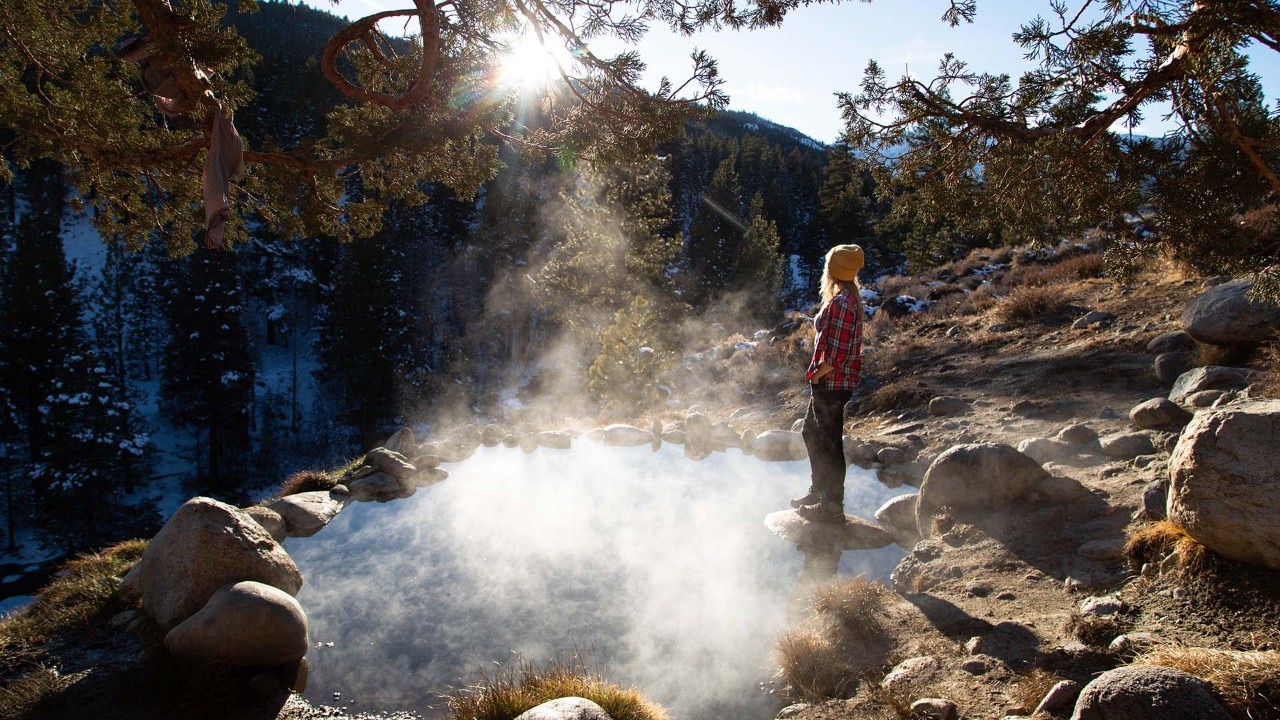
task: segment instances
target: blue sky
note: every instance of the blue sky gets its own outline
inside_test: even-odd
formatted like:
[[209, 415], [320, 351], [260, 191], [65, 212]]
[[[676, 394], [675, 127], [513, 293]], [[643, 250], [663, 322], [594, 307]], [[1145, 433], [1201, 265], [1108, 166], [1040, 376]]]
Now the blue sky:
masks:
[[[849, 2], [839, 5], [816, 5], [793, 11], [780, 28], [738, 32], [704, 32], [687, 39], [655, 27], [637, 47], [650, 67], [649, 87], [653, 87], [663, 74], [679, 83], [687, 77], [690, 51], [703, 48], [718, 60], [732, 109], [752, 112], [828, 143], [835, 140], [843, 128], [834, 93], [856, 90], [868, 60], [877, 59], [891, 79], [907, 73], [930, 79], [942, 55], [949, 51], [978, 71], [1005, 72], [1015, 76], [1030, 66], [1010, 36], [1037, 14], [1050, 15], [1048, 0], [979, 0], [976, 22], [952, 28], [940, 19], [947, 0], [875, 0], [871, 3]], [[358, 17], [384, 9], [410, 5], [393, 0], [343, 0], [336, 6], [325, 0], [308, 0], [311, 4], [348, 17]], [[1262, 76], [1269, 101], [1280, 97], [1280, 55], [1268, 50], [1254, 52], [1254, 70]], [[1169, 127], [1159, 122], [1160, 111], [1152, 110], [1135, 134], [1159, 135]], [[599, 46], [601, 52], [616, 52], [621, 45]]]

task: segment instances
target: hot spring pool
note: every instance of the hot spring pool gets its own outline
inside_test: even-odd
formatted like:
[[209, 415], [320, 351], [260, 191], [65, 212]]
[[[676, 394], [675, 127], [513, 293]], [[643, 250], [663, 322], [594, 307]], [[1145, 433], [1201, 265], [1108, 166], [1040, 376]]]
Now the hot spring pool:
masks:
[[[316, 537], [288, 539], [286, 545], [306, 579], [298, 598], [310, 617], [308, 701], [359, 710], [415, 710], [428, 717], [443, 715], [439, 694], [522, 659], [534, 663], [576, 652], [611, 681], [638, 688], [680, 720], [773, 718], [781, 702], [770, 686], [772, 641], [788, 623], [787, 605], [800, 576], [803, 554], [765, 529], [762, 518], [808, 488], [808, 462], [765, 463], [731, 450], [697, 462], [685, 459], [679, 446], [614, 448], [577, 439], [572, 450], [481, 448], [471, 460], [447, 466], [452, 477], [401, 501], [351, 504]], [[904, 491], [883, 488], [872, 472], [850, 467], [845, 510], [869, 518], [882, 502]], [[894, 546], [880, 550], [844, 552], [839, 573], [885, 578], [905, 552]]]

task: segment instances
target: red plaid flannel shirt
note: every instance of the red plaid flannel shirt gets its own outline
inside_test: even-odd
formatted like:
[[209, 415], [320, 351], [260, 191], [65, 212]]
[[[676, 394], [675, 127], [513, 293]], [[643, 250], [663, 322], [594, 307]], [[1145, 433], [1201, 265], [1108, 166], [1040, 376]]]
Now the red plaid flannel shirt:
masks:
[[860, 381], [860, 357], [862, 334], [862, 321], [854, 303], [862, 300], [842, 291], [821, 309], [814, 321], [817, 332], [813, 357], [805, 376], [811, 381], [820, 364], [824, 361], [834, 369], [817, 382], [823, 386], [835, 390], [854, 390]]

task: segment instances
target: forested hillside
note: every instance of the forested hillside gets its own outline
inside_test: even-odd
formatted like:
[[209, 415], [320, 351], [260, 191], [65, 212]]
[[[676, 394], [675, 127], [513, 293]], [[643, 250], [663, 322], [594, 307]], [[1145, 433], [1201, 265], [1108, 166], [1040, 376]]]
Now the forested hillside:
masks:
[[[279, 237], [251, 221], [249, 238], [229, 249], [169, 257], [163, 237], [142, 248], [98, 236], [83, 216], [57, 165], [33, 162], [0, 195], [0, 288], [0, 436], [6, 460], [4, 524], [12, 544], [28, 528], [49, 548], [73, 549], [149, 533], [161, 517], [160, 496], [202, 494], [241, 502], [299, 467], [332, 465], [403, 423], [423, 424], [460, 413], [492, 417], [518, 405], [524, 387], [557, 394], [566, 412], [625, 412], [665, 401], [657, 380], [688, 347], [714, 340], [706, 333], [748, 332], [778, 323], [786, 310], [812, 303], [820, 255], [832, 242], [863, 242], [873, 271], [903, 263], [901, 238], [872, 235], [873, 220], [887, 212], [846, 146], [830, 148], [754, 115], [733, 112], [695, 123], [636, 163], [606, 166], [525, 159], [519, 147], [491, 137], [506, 167], [472, 201], [462, 202], [443, 186], [420, 183], [421, 202], [392, 201], [377, 236], [345, 244], [328, 237]], [[306, 7], [267, 2], [257, 12], [228, 16], [262, 58], [247, 81], [258, 95], [234, 120], [252, 146], [290, 148], [315, 135], [338, 96], [320, 74], [315, 54], [342, 21]], [[348, 196], [371, 192], [352, 181]]]

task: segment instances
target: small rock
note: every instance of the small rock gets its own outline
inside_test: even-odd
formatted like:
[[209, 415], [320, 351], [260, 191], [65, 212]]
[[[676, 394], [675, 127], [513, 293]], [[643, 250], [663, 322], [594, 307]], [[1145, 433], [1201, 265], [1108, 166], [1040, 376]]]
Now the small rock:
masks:
[[539, 433], [534, 436], [536, 439], [536, 445], [543, 448], [565, 450], [570, 449], [572, 442], [572, 433], [564, 430], [553, 430]]
[[1156, 378], [1164, 383], [1173, 384], [1179, 377], [1193, 368], [1195, 363], [1195, 355], [1187, 351], [1162, 352], [1153, 362], [1153, 372]]
[[374, 468], [378, 471], [387, 473], [404, 482], [417, 472], [417, 468], [409, 462], [405, 456], [381, 447], [370, 450], [365, 457], [365, 464]]
[[810, 705], [806, 703], [796, 703], [787, 706], [780, 710], [776, 716], [776, 720], [788, 720], [802, 714], [810, 708]]
[[1130, 459], [1139, 455], [1151, 454], [1155, 452], [1155, 446], [1150, 435], [1140, 432], [1120, 432], [1105, 436], [1099, 439], [1100, 448], [1102, 453], [1110, 457], [1125, 459]]
[[517, 716], [515, 720], [612, 720], [602, 707], [590, 700], [579, 697], [565, 697], [549, 701], [535, 707]]
[[1111, 560], [1123, 556], [1123, 541], [1101, 539], [1087, 542], [1078, 547], [1077, 552], [1083, 558], [1095, 560]]
[[620, 446], [627, 447], [643, 445], [651, 445], [653, 441], [653, 436], [651, 432], [634, 426], [622, 424], [613, 424], [603, 428], [602, 441], [606, 446]]
[[1071, 680], [1064, 680], [1055, 684], [1035, 708], [1032, 715], [1045, 714], [1056, 715], [1073, 708], [1075, 703], [1081, 692], [1082, 688], [1080, 684]]
[[922, 540], [916, 525], [916, 502], [918, 498], [918, 493], [910, 493], [892, 498], [884, 503], [874, 514], [876, 521], [880, 523], [893, 539], [894, 543], [909, 550]]
[[1114, 323], [1115, 315], [1107, 312], [1094, 310], [1073, 322], [1072, 328], [1077, 330], [1084, 329], [1100, 329], [1108, 327]]
[[922, 698], [912, 703], [910, 707], [914, 717], [930, 720], [955, 720], [958, 716], [958, 709], [955, 703], [949, 699], [939, 698]]
[[940, 663], [936, 657], [930, 656], [922, 656], [905, 660], [897, 664], [883, 679], [881, 684], [885, 689], [898, 694], [906, 694], [914, 686], [921, 686], [929, 679], [932, 674], [940, 668]]
[[1061, 440], [1042, 438], [1028, 438], [1018, 443], [1017, 450], [1037, 461], [1042, 465], [1053, 462], [1070, 462], [1078, 456], [1077, 446], [1071, 444]]
[[996, 599], [1004, 601], [1011, 601], [1017, 599], [1017, 595], [1010, 591], [1006, 591], [999, 593], [996, 597]]
[[1183, 402], [1187, 407], [1199, 409], [1212, 407], [1220, 399], [1227, 394], [1221, 390], [1204, 390], [1189, 394], [1184, 398]]
[[997, 323], [988, 327], [988, 331], [994, 333], [1003, 333], [1011, 331], [1015, 327], [1011, 324], [1007, 323]]
[[989, 583], [982, 581], [975, 581], [966, 585], [965, 592], [968, 596], [982, 598], [987, 597], [992, 593], [992, 588]]
[[280, 514], [274, 510], [258, 505], [244, 508], [245, 513], [257, 521], [278, 543], [287, 537], [287, 529], [285, 521]]
[[941, 416], [945, 416], [962, 414], [968, 412], [970, 406], [968, 402], [961, 398], [949, 396], [938, 396], [929, 401], [928, 409], [929, 415]]
[[1180, 427], [1184, 425], [1191, 419], [1192, 415], [1176, 403], [1166, 398], [1158, 397], [1144, 401], [1131, 409], [1129, 415], [1132, 422], [1142, 428], [1160, 428], [1174, 426]]
[[1143, 632], [1121, 634], [1113, 639], [1107, 648], [1118, 655], [1133, 656], [1145, 651], [1156, 645], [1158, 640], [1154, 634]]
[[351, 482], [348, 486], [349, 496], [354, 500], [362, 502], [373, 501], [384, 501], [400, 497], [405, 494], [405, 485], [398, 479], [387, 473], [378, 472], [374, 474]]
[[[269, 509], [279, 514], [284, 520], [287, 535], [291, 537], [310, 537], [324, 527], [336, 516], [343, 506], [341, 501], [332, 497], [330, 491], [315, 491], [290, 495], [270, 503]], [[355, 482], [367, 482], [369, 477]]]
[[1055, 439], [1065, 442], [1078, 448], [1092, 445], [1098, 438], [1098, 433], [1086, 424], [1082, 423], [1074, 423], [1063, 427], [1055, 437]]
[[905, 462], [907, 458], [907, 453], [902, 449], [897, 447], [889, 446], [880, 449], [877, 453], [876, 460], [885, 465], [893, 465]]
[[1158, 335], [1148, 342], [1146, 349], [1151, 352], [1158, 353], [1194, 350], [1196, 346], [1193, 338], [1184, 331], [1172, 331]]
[[986, 673], [989, 669], [986, 661], [981, 658], [971, 658], [961, 663], [961, 669], [966, 672], [972, 675], [981, 675]]
[[1125, 611], [1127, 606], [1118, 596], [1109, 595], [1107, 596], [1092, 596], [1081, 601], [1078, 609], [1079, 615], [1086, 616], [1104, 617], [1119, 614]]

